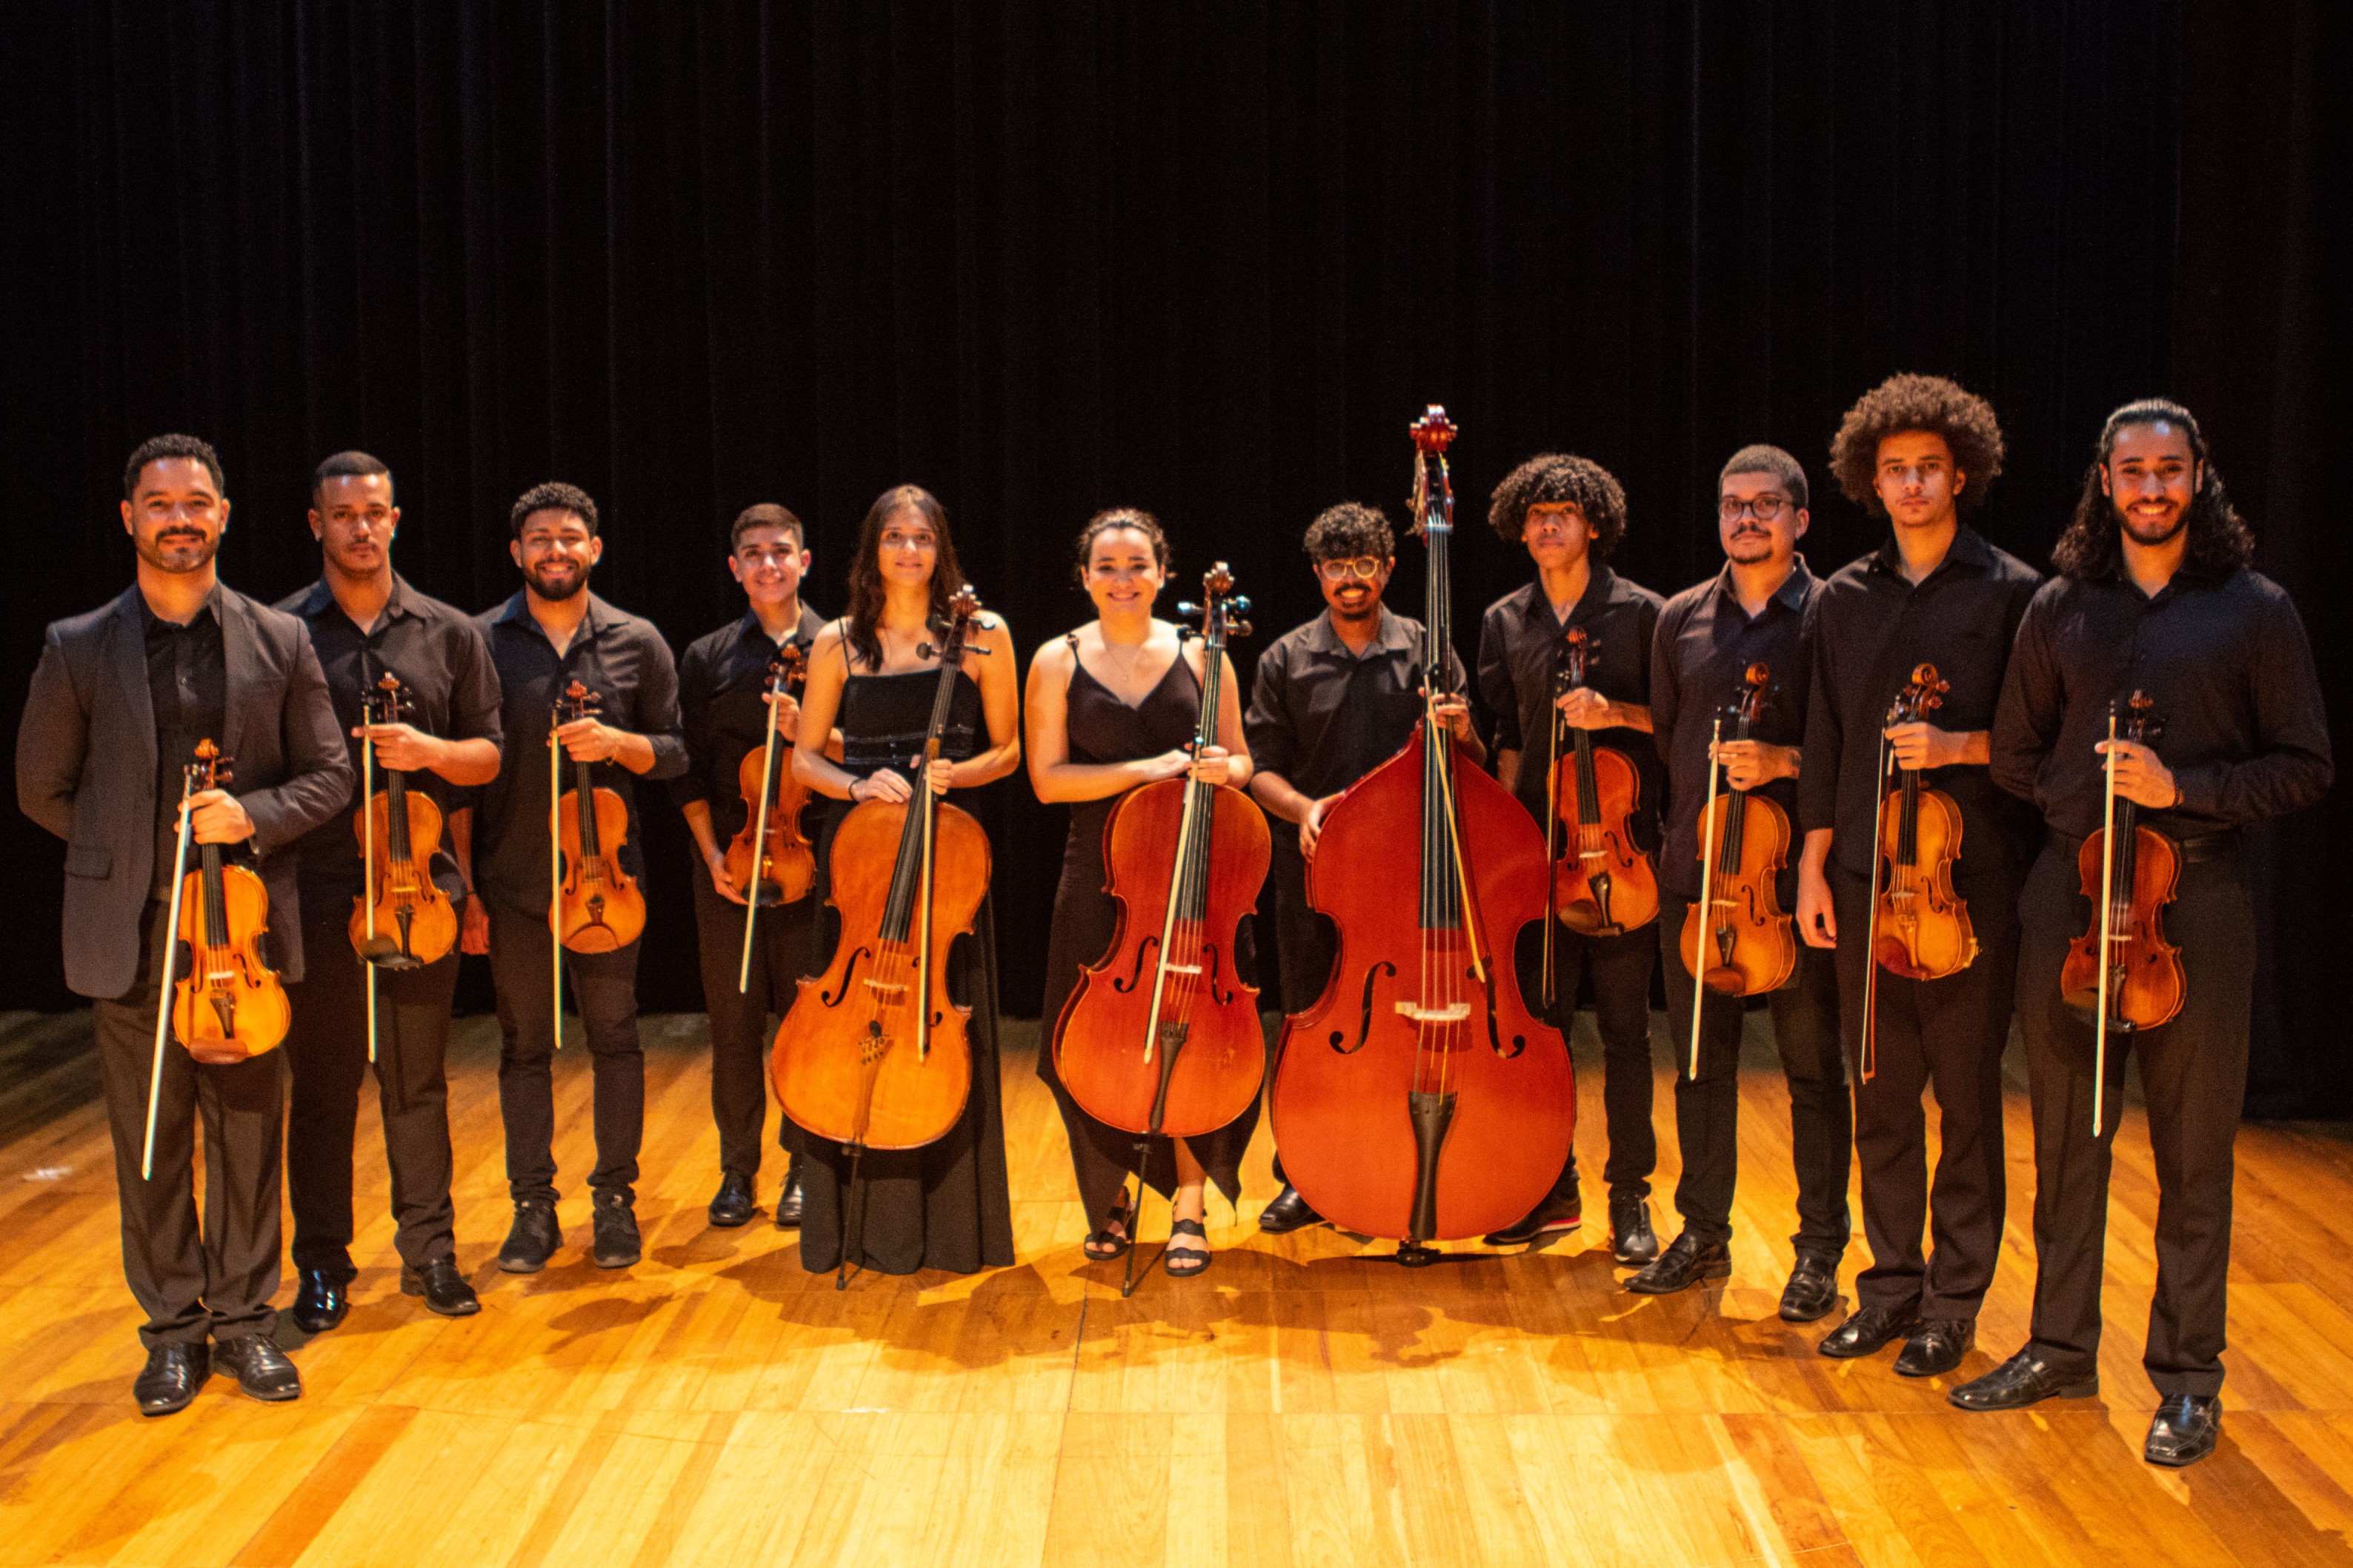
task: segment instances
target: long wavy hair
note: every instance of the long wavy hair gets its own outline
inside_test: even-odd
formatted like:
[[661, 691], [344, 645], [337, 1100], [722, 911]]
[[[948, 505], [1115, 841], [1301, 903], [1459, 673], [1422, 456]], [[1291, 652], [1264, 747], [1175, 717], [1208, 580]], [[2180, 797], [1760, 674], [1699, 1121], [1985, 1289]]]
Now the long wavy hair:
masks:
[[950, 535], [945, 510], [932, 493], [917, 485], [901, 485], [885, 491], [874, 500], [861, 521], [860, 537], [849, 565], [845, 629], [849, 645], [870, 669], [879, 670], [882, 661], [879, 627], [886, 596], [879, 559], [883, 531], [892, 516], [905, 509], [917, 512], [932, 529], [936, 543], [934, 567], [929, 585], [929, 623], [936, 631], [946, 629], [951, 601], [965, 581]]
[[2063, 574], [2082, 580], [2113, 577], [2120, 572], [2122, 523], [2112, 500], [2103, 489], [2102, 478], [2121, 430], [2166, 422], [2182, 430], [2188, 437], [2200, 476], [2187, 512], [2188, 540], [2183, 569], [2197, 577], [2218, 579], [2250, 563], [2254, 546], [2253, 532], [2227, 498], [2223, 482], [2209, 455], [2208, 442], [2189, 409], [2168, 399], [2146, 397], [2127, 404], [2112, 412], [2104, 425], [2070, 523], [2052, 551], [2052, 563]]

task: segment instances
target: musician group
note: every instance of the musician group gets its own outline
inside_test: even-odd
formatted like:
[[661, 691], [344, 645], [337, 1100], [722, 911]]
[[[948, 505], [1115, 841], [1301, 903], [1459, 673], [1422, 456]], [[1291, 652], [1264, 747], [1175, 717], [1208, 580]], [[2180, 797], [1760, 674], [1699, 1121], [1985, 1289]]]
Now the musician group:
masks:
[[[1530, 579], [1484, 611], [1467, 668], [1451, 637], [1451, 426], [1435, 408], [1417, 426], [1411, 529], [1429, 555], [1419, 620], [1384, 603], [1401, 545], [1379, 508], [1344, 502], [1314, 519], [1303, 545], [1324, 609], [1263, 648], [1245, 693], [1227, 650], [1249, 608], [1220, 565], [1176, 616], [1173, 540], [1148, 512], [1115, 507], [1086, 523], [1073, 567], [1096, 616], [1029, 654], [965, 583], [941, 502], [913, 485], [885, 491], [864, 516], [838, 617], [804, 602], [811, 556], [800, 521], [771, 503], [735, 519], [726, 556], [745, 611], [685, 648], [591, 588], [607, 547], [592, 497], [549, 482], [512, 507], [512, 596], [470, 616], [396, 574], [394, 476], [359, 451], [320, 464], [308, 512], [322, 575], [273, 608], [220, 584], [213, 562], [231, 510], [218, 458], [194, 437], [156, 437], [130, 457], [121, 507], [137, 581], [113, 603], [49, 626], [17, 741], [21, 806], [65, 842], [67, 980], [93, 1002], [130, 1286], [145, 1315], [140, 1409], [176, 1412], [217, 1369], [258, 1399], [297, 1398], [301, 1376], [275, 1334], [284, 1186], [301, 1331], [331, 1331], [349, 1310], [357, 1100], [375, 1077], [405, 1293], [448, 1317], [480, 1310], [456, 1249], [445, 1052], [459, 952], [488, 955], [501, 1035], [498, 1089], [513, 1216], [496, 1267], [533, 1273], [562, 1251], [552, 1058], [568, 1043], [589, 1051], [590, 1258], [616, 1270], [640, 1259], [634, 1201], [646, 1101], [636, 991], [649, 786], [661, 782], [689, 826], [720, 1169], [711, 1225], [756, 1217], [769, 1094], [784, 1110], [772, 1212], [812, 1272], [973, 1270], [1012, 1264], [987, 834], [954, 800], [1017, 771], [1071, 816], [1050, 931], [1039, 1072], [1062, 1114], [1087, 1224], [1081, 1248], [1134, 1289], [1145, 1192], [1169, 1201], [1166, 1276], [1208, 1270], [1208, 1188], [1239, 1202], [1240, 1159], [1266, 1110], [1282, 1188], [1258, 1218], [1270, 1234], [1328, 1222], [1429, 1262], [1440, 1239], [1529, 1246], [1584, 1224], [1567, 1032], [1584, 1004], [1599, 1035], [1609, 1244], [1632, 1293], [1666, 1294], [1730, 1276], [1744, 1012], [1761, 1003], [1788, 1087], [1798, 1214], [1780, 1316], [1810, 1323], [1834, 1310], [1855, 1171], [1870, 1262], [1820, 1352], [1940, 1378], [1961, 1366], [1999, 1258], [2007, 1196], [2000, 1059], [2016, 1016], [2031, 1092], [2037, 1275], [2030, 1340], [1948, 1398], [1973, 1412], [2095, 1394], [2107, 1183], [2126, 1057], [2137, 1058], [2159, 1184], [2147, 1459], [2188, 1465], [2218, 1440], [2234, 1138], [2247, 1067], [2255, 935], [2242, 829], [2319, 799], [2333, 764], [2312, 658], [2295, 608], [2263, 575], [2189, 411], [2147, 399], [2108, 417], [2047, 578], [1972, 529], [2005, 455], [1993, 409], [1949, 379], [1903, 374], [1862, 396], [1831, 443], [1831, 479], [1888, 527], [1878, 548], [1823, 576], [1808, 565], [1809, 476], [1778, 447], [1732, 453], [1716, 484], [1722, 570], [1667, 599], [1611, 570], [1630, 514], [1618, 479], [1583, 457], [1535, 456], [1495, 488], [1487, 520]], [[1680, 1162], [1670, 1243], [1652, 1228], [1654, 983], [1665, 995]], [[1253, 988], [1271, 945], [1281, 997]]]

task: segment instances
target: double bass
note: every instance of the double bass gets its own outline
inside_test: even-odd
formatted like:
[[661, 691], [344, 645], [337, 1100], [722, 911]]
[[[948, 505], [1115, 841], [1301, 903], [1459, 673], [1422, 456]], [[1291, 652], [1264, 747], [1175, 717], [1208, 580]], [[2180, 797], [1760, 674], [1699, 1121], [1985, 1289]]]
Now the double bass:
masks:
[[[2094, 900], [2096, 914], [2085, 934], [2073, 942], [2062, 969], [2061, 989], [2063, 1005], [2095, 1026], [2093, 1135], [2103, 1131], [2107, 1037], [2157, 1028], [2177, 1017], [2186, 1002], [2186, 981], [2179, 949], [2166, 941], [2161, 910], [2175, 898], [2181, 860], [2179, 847], [2158, 830], [2137, 824], [2136, 802], [2119, 795], [2116, 787], [2116, 751], [2105, 754], [2104, 825], [2079, 846], [2078, 863], [2083, 895]], [[2153, 700], [2137, 689], [2125, 705], [2122, 732], [2116, 705], [2110, 708], [2107, 740], [2151, 745], [2158, 729]]]
[[[1866, 931], [1866, 949], [1874, 960], [1866, 973], [1860, 1074], [1866, 1082], [1875, 1076], [1875, 994], [1878, 969], [1912, 980], [1943, 979], [1969, 966], [1978, 951], [1966, 902], [1952, 887], [1952, 866], [1959, 855], [1964, 826], [1957, 805], [1947, 794], [1924, 785], [1920, 770], [1898, 768], [1883, 738], [1881, 775], [1883, 791]], [[1920, 663], [1890, 705], [1885, 728], [1920, 721], [1939, 707], [1949, 686], [1932, 663]], [[1898, 775], [1892, 789], [1884, 783], [1891, 770]]]
[[[1794, 921], [1778, 904], [1777, 879], [1786, 863], [1791, 831], [1787, 816], [1776, 802], [1736, 787], [1718, 793], [1719, 764], [1713, 761], [1724, 727], [1719, 717], [1712, 730], [1708, 792], [1701, 823], [1702, 895], [1688, 910], [1680, 939], [1682, 959], [1694, 979], [1693, 1024], [1689, 1051], [1689, 1076], [1697, 1079], [1702, 1008], [1707, 991], [1731, 997], [1755, 996], [1781, 987], [1794, 972], [1798, 956]], [[1735, 741], [1748, 741], [1770, 689], [1770, 668], [1759, 661], [1746, 668], [1735, 706]]]
[[1522, 929], [1549, 917], [1544, 835], [1504, 789], [1463, 756], [1435, 704], [1449, 688], [1451, 498], [1444, 455], [1456, 428], [1434, 405], [1415, 426], [1414, 530], [1428, 543], [1422, 721], [1404, 748], [1346, 791], [1327, 815], [1306, 877], [1310, 904], [1334, 920], [1339, 933], [1331, 981], [1314, 1005], [1285, 1019], [1271, 1109], [1288, 1177], [1315, 1209], [1344, 1229], [1399, 1239], [1398, 1261], [1415, 1267], [1439, 1258], [1430, 1241], [1481, 1235], [1520, 1219], [1545, 1195], [1567, 1162], [1575, 1119], [1574, 1073], [1560, 1033], [1533, 1017], [1519, 989], [1512, 958]]
[[737, 784], [747, 812], [745, 823], [727, 846], [723, 863], [731, 881], [744, 892], [747, 909], [739, 973], [739, 994], [746, 993], [758, 910], [787, 905], [807, 895], [814, 884], [815, 853], [800, 825], [808, 791], [784, 764], [779, 753], [778, 700], [801, 683], [806, 655], [797, 637], [780, 648], [768, 667], [763, 686], [767, 708], [764, 747], [758, 754], [747, 752], [739, 764]]
[[[1271, 862], [1271, 837], [1261, 810], [1239, 790], [1187, 777], [1150, 783], [1127, 792], [1113, 805], [1103, 828], [1108, 889], [1120, 908], [1116, 934], [1103, 960], [1082, 969], [1053, 1029], [1054, 1066], [1062, 1084], [1081, 1107], [1100, 1121], [1138, 1136], [1138, 1170], [1151, 1137], [1199, 1137], [1227, 1126], [1247, 1110], [1263, 1084], [1264, 1042], [1257, 1013], [1258, 990], [1238, 975], [1232, 960], [1238, 922], [1254, 909]], [[1205, 574], [1202, 605], [1179, 605], [1179, 616], [1201, 617], [1205, 663], [1194, 754], [1216, 743], [1228, 637], [1247, 635], [1248, 599], [1234, 595], [1231, 571], [1219, 562]], [[1124, 1296], [1134, 1289], [1134, 1249], [1130, 1248]]]
[[955, 937], [969, 931], [990, 881], [991, 861], [987, 833], [970, 815], [938, 799], [928, 781], [928, 764], [939, 758], [979, 600], [967, 584], [955, 595], [924, 749], [904, 804], [871, 800], [853, 805], [836, 828], [828, 855], [829, 900], [841, 919], [837, 948], [821, 975], [803, 979], [775, 1038], [771, 1080], [785, 1113], [807, 1132], [847, 1147], [856, 1204], [845, 1224], [836, 1289], [846, 1287], [849, 1258], [861, 1244], [863, 1191], [857, 1172], [864, 1151], [917, 1149], [944, 1136], [963, 1116], [974, 1068], [966, 1029], [971, 1009], [954, 1003], [947, 985], [947, 953]]

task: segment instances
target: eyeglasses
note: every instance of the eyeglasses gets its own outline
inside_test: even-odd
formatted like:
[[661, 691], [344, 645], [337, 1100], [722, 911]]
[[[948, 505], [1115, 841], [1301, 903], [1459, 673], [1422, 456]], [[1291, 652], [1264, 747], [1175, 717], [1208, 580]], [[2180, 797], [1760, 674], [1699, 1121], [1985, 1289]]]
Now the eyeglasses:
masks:
[[1316, 573], [1325, 581], [1335, 583], [1345, 582], [1353, 576], [1370, 581], [1377, 580], [1387, 564], [1381, 558], [1363, 556], [1352, 559], [1337, 558], [1320, 560], [1315, 564]]
[[1736, 521], [1745, 514], [1753, 514], [1757, 521], [1770, 523], [1793, 507], [1789, 498], [1767, 493], [1748, 501], [1727, 497], [1719, 501], [1719, 516], [1725, 522]]

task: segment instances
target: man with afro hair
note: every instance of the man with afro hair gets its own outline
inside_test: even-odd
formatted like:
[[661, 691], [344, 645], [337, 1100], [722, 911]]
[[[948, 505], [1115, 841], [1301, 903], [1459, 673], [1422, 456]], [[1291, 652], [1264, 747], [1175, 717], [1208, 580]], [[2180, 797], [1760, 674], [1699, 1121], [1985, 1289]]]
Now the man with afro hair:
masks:
[[[1662, 775], [1650, 731], [1649, 656], [1662, 598], [1615, 574], [1605, 563], [1625, 531], [1627, 504], [1621, 486], [1605, 468], [1583, 457], [1551, 452], [1529, 458], [1506, 476], [1491, 498], [1490, 522], [1501, 539], [1528, 551], [1535, 579], [1485, 609], [1477, 661], [1477, 692], [1492, 721], [1499, 779], [1542, 825], [1552, 820], [1552, 766], [1571, 729], [1589, 731], [1592, 745], [1618, 750], [1632, 761], [1641, 784], [1632, 829], [1644, 854], [1654, 852]], [[1605, 1168], [1616, 1259], [1630, 1266], [1649, 1263], [1659, 1252], [1646, 1204], [1656, 1160], [1648, 995], [1656, 955], [1651, 911], [1638, 927], [1588, 935], [1559, 926], [1552, 931], [1553, 972], [1523, 974], [1524, 994], [1553, 1002], [1550, 1021], [1568, 1034], [1580, 977], [1591, 976], [1604, 1054], [1604, 1103], [1609, 1149]], [[1552, 1191], [1522, 1220], [1484, 1238], [1492, 1246], [1521, 1244], [1581, 1224], [1581, 1204], [1573, 1150]], [[1582, 630], [1587, 648], [1586, 682], [1562, 691], [1556, 680], [1566, 666], [1568, 634]]]
[[[1903, 1338], [1896, 1373], [1916, 1378], [1950, 1373], [1972, 1347], [1976, 1316], [1997, 1262], [2006, 1204], [2000, 1059], [2008, 1037], [2018, 939], [2016, 904], [2031, 827], [1989, 774], [1988, 736], [2016, 628], [2040, 579], [2031, 567], [1994, 547], [1960, 518], [1978, 510], [2002, 461], [2003, 439], [1991, 407], [1944, 377], [1899, 374], [1865, 395], [1847, 414], [1831, 446], [1831, 467], [1845, 496], [1891, 525], [1883, 544], [1831, 576], [1814, 605], [1814, 661], [1798, 789], [1803, 844], [1796, 915], [1801, 936], [1815, 948], [1836, 948], [1844, 1037], [1858, 1043], [1854, 1141], [1872, 1264], [1857, 1279], [1857, 1308], [1819, 1347], [1827, 1357], [1860, 1358]], [[1865, 1032], [1871, 919], [1881, 807], [1898, 768], [1949, 799], [1964, 825], [1952, 881], [1974, 931], [1974, 953], [1955, 972], [1932, 979], [1880, 972]], [[1942, 704], [1916, 721], [1888, 727], [1891, 704], [1921, 665], [1934, 665]], [[1921, 1094], [1934, 1087], [1942, 1147], [1930, 1186]], [[1923, 1253], [1924, 1225], [1933, 1233], [1933, 1253]]]

